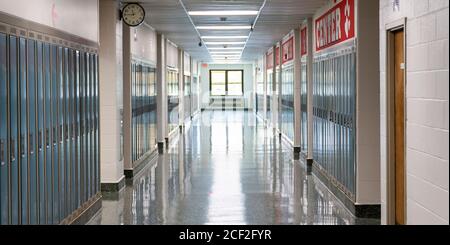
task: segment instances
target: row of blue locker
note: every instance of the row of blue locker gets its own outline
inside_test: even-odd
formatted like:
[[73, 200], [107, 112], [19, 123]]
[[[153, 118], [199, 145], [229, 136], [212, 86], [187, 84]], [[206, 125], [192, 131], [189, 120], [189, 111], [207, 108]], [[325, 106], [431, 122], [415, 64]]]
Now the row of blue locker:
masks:
[[132, 94], [131, 98], [132, 106], [132, 157], [133, 165], [137, 164], [139, 160], [149, 152], [156, 150], [157, 138], [157, 130], [156, 126], [157, 120], [157, 98], [156, 75], [156, 68], [147, 63], [139, 62], [133, 60], [131, 67], [131, 87]]
[[97, 54], [87, 52], [40, 40], [0, 33], [0, 196], [1, 224], [57, 224], [61, 222], [99, 192], [99, 163], [98, 64]]

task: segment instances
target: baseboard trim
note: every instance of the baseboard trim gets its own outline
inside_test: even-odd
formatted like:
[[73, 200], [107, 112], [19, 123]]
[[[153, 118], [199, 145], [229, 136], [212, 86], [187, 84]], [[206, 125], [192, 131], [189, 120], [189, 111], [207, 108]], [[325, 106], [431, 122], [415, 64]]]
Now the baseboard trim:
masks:
[[101, 191], [104, 192], [117, 192], [121, 190], [125, 185], [125, 176], [122, 176], [122, 177], [118, 182], [114, 183], [101, 183]]
[[130, 179], [137, 175], [143, 168], [149, 164], [157, 159], [158, 155], [159, 155], [157, 150], [154, 150], [146, 156], [132, 169], [126, 169], [124, 170], [124, 174], [127, 179]]
[[340, 202], [342, 202], [345, 207], [357, 218], [371, 218], [380, 219], [381, 215], [381, 205], [377, 204], [356, 204], [353, 198], [349, 197], [344, 191], [339, 188], [321, 168], [320, 165], [310, 159], [310, 163], [312, 161], [312, 174], [314, 174]]
[[95, 195], [86, 202], [79, 208], [63, 220], [60, 224], [63, 225], [83, 225], [85, 224], [101, 209], [102, 205], [102, 194], [98, 193]]

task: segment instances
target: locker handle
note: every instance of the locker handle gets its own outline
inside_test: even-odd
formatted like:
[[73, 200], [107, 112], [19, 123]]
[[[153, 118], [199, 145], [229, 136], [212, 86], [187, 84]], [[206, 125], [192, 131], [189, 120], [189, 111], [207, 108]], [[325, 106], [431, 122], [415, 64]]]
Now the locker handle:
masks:
[[24, 137], [25, 136], [21, 135], [20, 140], [21, 140], [20, 145], [20, 150], [21, 158], [24, 158], [25, 156], [25, 150], [24, 152], [25, 148], [24, 141]]
[[4, 157], [4, 140], [2, 139], [0, 139], [0, 159], [1, 165], [4, 165], [5, 164]]
[[16, 160], [15, 151], [15, 141], [12, 137], [11, 139], [11, 149], [10, 147], [11, 153], [11, 162], [14, 162]]
[[46, 148], [48, 149], [50, 146], [50, 141], [49, 132], [49, 128], [46, 128]]
[[33, 135], [31, 132], [29, 135], [29, 151], [30, 155], [33, 155], [34, 153], [34, 146], [33, 139]]
[[53, 127], [53, 146], [56, 146], [57, 144], [58, 139], [57, 138], [57, 128], [55, 127]]
[[39, 130], [38, 135], [38, 151], [41, 152], [42, 150], [42, 132], [43, 131]]
[[59, 142], [60, 144], [63, 143], [63, 136], [64, 138], [63, 133], [63, 125], [59, 125]]

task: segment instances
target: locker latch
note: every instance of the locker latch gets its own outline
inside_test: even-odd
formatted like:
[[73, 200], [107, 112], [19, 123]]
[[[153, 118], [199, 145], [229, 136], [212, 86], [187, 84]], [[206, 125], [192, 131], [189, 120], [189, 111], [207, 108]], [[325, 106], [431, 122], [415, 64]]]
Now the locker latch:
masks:
[[42, 132], [43, 131], [39, 130], [38, 135], [38, 151], [41, 152], [42, 150]]
[[0, 141], [0, 160], [2, 167], [5, 163], [4, 158], [4, 141], [2, 138]]
[[33, 155], [34, 153], [34, 146], [33, 135], [31, 132], [29, 135], [29, 149], [30, 155]]
[[24, 158], [25, 156], [25, 147], [24, 143], [25, 139], [23, 135], [21, 135], [20, 140], [20, 150], [21, 158]]
[[15, 147], [15, 141], [12, 137], [11, 139], [10, 154], [11, 162], [14, 162], [16, 160], [15, 149], [16, 145]]

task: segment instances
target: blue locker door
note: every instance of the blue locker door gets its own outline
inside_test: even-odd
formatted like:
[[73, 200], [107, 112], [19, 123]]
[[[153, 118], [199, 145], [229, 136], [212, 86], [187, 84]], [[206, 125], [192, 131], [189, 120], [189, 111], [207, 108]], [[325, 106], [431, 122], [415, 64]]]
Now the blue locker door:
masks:
[[7, 110], [8, 112], [7, 103], [8, 98], [7, 83], [7, 53], [7, 38], [5, 34], [0, 33], [0, 224], [2, 225], [9, 224], [9, 181], [8, 154], [8, 145], [7, 141], [8, 137], [8, 133]]
[[99, 148], [100, 150], [99, 141], [99, 99], [98, 95], [99, 91], [98, 67], [98, 56], [96, 53], [94, 62], [95, 70], [95, 90], [94, 88], [95, 94], [95, 125], [95, 162], [96, 174], [95, 178], [96, 182], [95, 181], [96, 185], [95, 191], [96, 193], [100, 191], [100, 169]]
[[70, 193], [70, 205], [69, 209], [71, 214], [75, 209], [75, 158], [76, 160], [75, 153], [76, 153], [75, 148], [75, 132], [74, 115], [75, 111], [74, 90], [74, 80], [75, 58], [73, 50], [69, 49], [69, 55], [68, 59], [69, 63], [69, 81], [68, 85], [69, 101], [69, 108], [68, 125], [70, 129], [69, 139], [70, 141], [70, 149], [69, 147], [70, 155], [70, 183], [69, 181], [70, 189], [69, 187]]
[[59, 140], [60, 154], [59, 159], [60, 169], [59, 173], [60, 179], [60, 215], [62, 221], [67, 215], [66, 205], [67, 195], [67, 187], [66, 183], [67, 181], [66, 177], [67, 161], [66, 136], [65, 116], [66, 112], [66, 78], [67, 80], [66, 71], [66, 62], [64, 52], [64, 48], [60, 47], [58, 48], [59, 64], [59, 78], [60, 76], [59, 85], [59, 99], [60, 103], [59, 112]]
[[75, 54], [75, 58], [74, 85], [74, 98], [75, 102], [74, 105], [75, 135], [75, 152], [76, 150], [75, 157], [76, 155], [75, 164], [75, 209], [80, 206], [81, 194], [81, 180], [80, 173], [81, 149], [80, 144], [81, 146], [80, 117], [80, 55], [78, 50]]
[[85, 80], [85, 56], [84, 52], [81, 52], [80, 55], [80, 108], [80, 142], [80, 196], [81, 194], [80, 205], [86, 201], [85, 190], [86, 186], [85, 165], [86, 161], [85, 154], [86, 151], [85, 148], [86, 145], [85, 140], [85, 96], [84, 92], [85, 84], [84, 86]]
[[44, 111], [45, 105], [45, 101], [43, 69], [43, 46], [41, 42], [37, 42], [36, 45], [37, 52], [36, 67], [37, 71], [36, 73], [37, 106], [37, 131], [38, 129], [37, 138], [38, 139], [37, 144], [38, 178], [38, 210], [39, 224], [46, 224], [46, 210], [45, 175], [45, 156], [44, 152], [45, 144], [45, 124], [44, 126], [45, 115]]
[[86, 59], [86, 65], [87, 69], [86, 76], [87, 77], [86, 82], [86, 91], [87, 97], [86, 95], [87, 106], [86, 115], [87, 121], [86, 125], [87, 129], [87, 182], [87, 199], [91, 198], [92, 192], [92, 146], [91, 141], [92, 137], [91, 122], [91, 113], [92, 105], [91, 101], [92, 95], [91, 85], [92, 81], [91, 60], [91, 55], [87, 52]]
[[44, 85], [44, 90], [45, 96], [44, 100], [45, 120], [44, 122], [45, 126], [45, 135], [44, 139], [45, 143], [45, 172], [44, 170], [45, 178], [45, 194], [46, 216], [46, 224], [53, 224], [53, 189], [52, 166], [53, 152], [52, 131], [53, 127], [52, 116], [53, 115], [52, 111], [53, 107], [52, 102], [52, 93], [51, 70], [51, 49], [49, 43], [43, 43], [43, 55]]
[[29, 177], [28, 154], [28, 133], [27, 118], [28, 120], [27, 111], [27, 78], [26, 74], [27, 70], [26, 59], [26, 38], [19, 38], [19, 94], [20, 98], [19, 100], [20, 104], [19, 108], [20, 112], [19, 114], [20, 120], [20, 160], [20, 195], [21, 217], [21, 224], [29, 224]]
[[64, 181], [65, 191], [65, 200], [64, 204], [65, 216], [71, 213], [70, 212], [69, 207], [71, 198], [70, 185], [70, 175], [71, 163], [70, 146], [70, 142], [69, 137], [70, 133], [69, 122], [70, 109], [69, 80], [69, 52], [68, 48], [64, 48], [63, 53], [64, 69], [63, 67], [64, 73], [64, 106], [64, 133], [65, 161], [64, 163], [65, 167], [64, 175], [65, 183]]
[[19, 160], [18, 156], [19, 152], [19, 141], [18, 112], [19, 108], [18, 97], [18, 71], [17, 37], [10, 36], [9, 41], [9, 91], [10, 119], [9, 123], [10, 127], [10, 142], [9, 140], [10, 148], [10, 189], [11, 205], [10, 210], [11, 214], [11, 225], [19, 224], [19, 176]]
[[29, 165], [29, 221], [30, 224], [37, 224], [38, 217], [37, 216], [38, 212], [37, 208], [38, 201], [37, 197], [38, 193], [38, 185], [37, 178], [38, 180], [37, 161], [37, 146], [36, 148], [37, 138], [36, 107], [36, 71], [35, 67], [36, 59], [36, 45], [34, 40], [28, 40], [27, 59], [27, 66], [28, 88], [28, 116], [29, 135], [28, 139]]
[[59, 207], [59, 180], [58, 176], [59, 172], [59, 162], [58, 155], [59, 157], [58, 138], [58, 131], [59, 123], [58, 125], [59, 99], [59, 93], [58, 86], [59, 82], [58, 77], [58, 47], [52, 44], [51, 49], [51, 71], [52, 91], [51, 95], [52, 103], [52, 159], [52, 181], [53, 203], [53, 217], [52, 224], [58, 224], [60, 220]]

